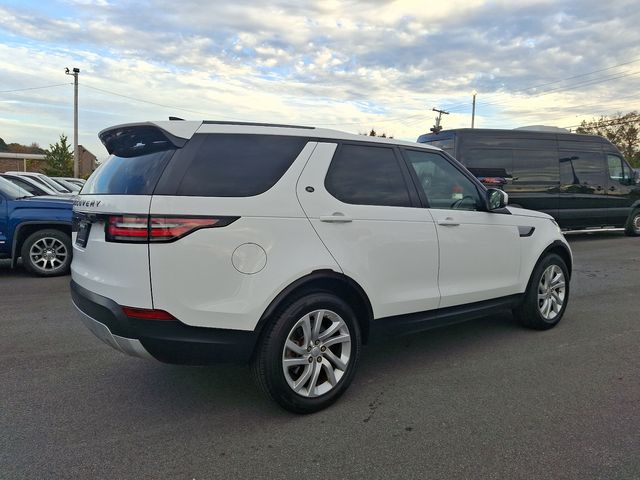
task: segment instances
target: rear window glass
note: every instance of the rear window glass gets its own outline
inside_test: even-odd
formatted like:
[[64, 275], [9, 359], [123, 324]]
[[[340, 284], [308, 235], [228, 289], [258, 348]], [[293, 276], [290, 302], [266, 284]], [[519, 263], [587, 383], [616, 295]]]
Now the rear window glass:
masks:
[[155, 152], [137, 156], [123, 157], [112, 155], [93, 173], [82, 188], [82, 194], [127, 195], [151, 195], [160, 176], [175, 150], [171, 149], [166, 151]]
[[307, 138], [269, 135], [244, 135], [206, 134], [200, 139], [200, 143], [177, 189], [177, 195], [215, 197], [244, 197], [257, 195], [263, 193], [275, 185], [291, 165], [308, 142]]

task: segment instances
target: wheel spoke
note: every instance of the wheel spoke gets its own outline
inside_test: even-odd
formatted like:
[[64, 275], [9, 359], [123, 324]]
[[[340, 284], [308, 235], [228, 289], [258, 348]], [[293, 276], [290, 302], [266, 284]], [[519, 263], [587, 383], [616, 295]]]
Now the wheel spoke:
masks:
[[294, 342], [290, 340], [287, 340], [285, 347], [290, 350], [296, 353], [296, 354], [303, 355], [307, 353], [306, 349], [300, 346]]
[[314, 391], [317, 385], [316, 385], [321, 371], [321, 367], [319, 363], [315, 362], [313, 364], [313, 372], [307, 391], [308, 389], [309, 396], [314, 396]]
[[327, 378], [327, 379], [331, 386], [334, 386], [337, 382], [334, 370], [331, 364], [330, 364], [325, 358], [321, 364], [326, 374]]
[[336, 344], [347, 342], [349, 342], [351, 337], [347, 334], [343, 334], [330, 338], [331, 339], [325, 341], [323, 345], [326, 347], [329, 347]]
[[307, 364], [301, 376], [293, 383], [292, 387], [295, 392], [298, 392], [307, 382], [311, 376], [313, 372], [314, 364]]
[[305, 316], [302, 320], [301, 326], [303, 331], [303, 333], [304, 345], [307, 346], [311, 344], [312, 340], [311, 329], [311, 325], [310, 314]]
[[323, 319], [325, 315], [325, 311], [324, 310], [320, 310], [316, 313], [315, 317], [315, 321], [313, 325], [312, 335], [311, 336], [313, 341], [317, 340], [319, 338], [319, 334]]
[[307, 359], [303, 357], [298, 357], [296, 358], [287, 358], [283, 360], [283, 365], [288, 368], [295, 366], [303, 365], [307, 365], [309, 363]]
[[339, 369], [343, 371], [346, 370], [347, 365], [330, 350], [326, 350], [324, 353], [324, 356]]
[[319, 337], [319, 340], [324, 341], [325, 341], [325, 339], [329, 338], [339, 330], [343, 324], [341, 320], [337, 321], [334, 321], [331, 326], [326, 329]]

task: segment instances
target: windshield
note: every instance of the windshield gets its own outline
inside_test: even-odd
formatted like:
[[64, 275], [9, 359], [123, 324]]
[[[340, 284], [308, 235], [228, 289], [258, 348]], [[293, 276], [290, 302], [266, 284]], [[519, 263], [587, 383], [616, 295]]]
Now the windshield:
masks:
[[37, 178], [46, 184], [51, 188], [55, 190], [54, 191], [62, 193], [70, 193], [70, 190], [59, 184], [45, 175], [38, 175]]
[[29, 197], [33, 196], [32, 194], [20, 187], [5, 179], [0, 177], [0, 192], [10, 199], [15, 199], [23, 197]]

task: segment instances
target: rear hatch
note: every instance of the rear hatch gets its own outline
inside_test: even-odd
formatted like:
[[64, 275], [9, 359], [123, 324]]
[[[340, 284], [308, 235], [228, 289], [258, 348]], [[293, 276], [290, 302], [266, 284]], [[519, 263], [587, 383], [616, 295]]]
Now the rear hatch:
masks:
[[100, 137], [110, 156], [91, 176], [74, 202], [74, 210], [72, 278], [79, 285], [99, 295], [105, 296], [121, 305], [143, 308], [153, 308], [149, 268], [149, 212], [152, 195], [160, 177], [176, 151], [186, 143], [187, 139], [174, 136], [152, 124], [118, 126], [101, 132]]

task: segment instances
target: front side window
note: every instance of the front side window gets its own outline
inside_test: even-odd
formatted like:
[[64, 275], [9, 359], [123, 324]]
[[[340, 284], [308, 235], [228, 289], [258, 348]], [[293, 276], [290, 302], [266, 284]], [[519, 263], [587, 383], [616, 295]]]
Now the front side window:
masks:
[[416, 174], [418, 181], [426, 196], [431, 208], [446, 209], [477, 210], [481, 209], [482, 203], [475, 184], [445, 158], [437, 154], [406, 149], [405, 153]]
[[630, 177], [630, 173], [625, 165], [624, 161], [620, 156], [608, 154], [607, 157], [609, 172], [609, 176], [612, 180], [616, 180], [621, 183], [625, 183]]
[[411, 206], [409, 195], [398, 161], [392, 148], [362, 145], [341, 145], [336, 153], [329, 168], [325, 182], [326, 190], [340, 201], [351, 204], [389, 206]]

